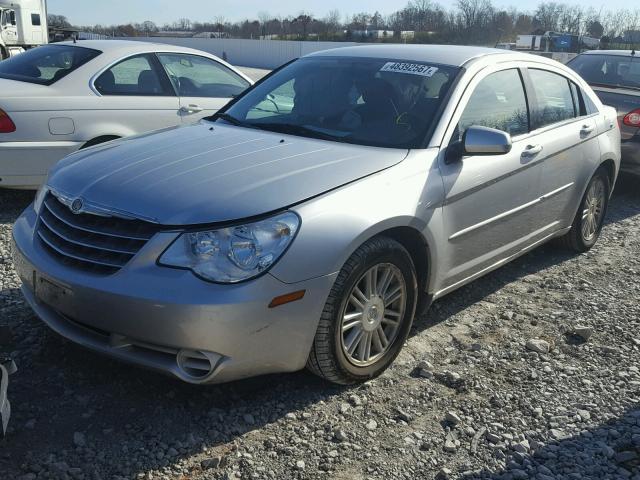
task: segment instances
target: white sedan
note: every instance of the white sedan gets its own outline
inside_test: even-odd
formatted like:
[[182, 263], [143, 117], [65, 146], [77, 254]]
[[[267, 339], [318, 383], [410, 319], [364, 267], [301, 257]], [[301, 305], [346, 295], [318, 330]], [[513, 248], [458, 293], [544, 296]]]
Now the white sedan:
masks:
[[60, 159], [77, 150], [119, 138], [177, 125], [192, 123], [211, 115], [253, 83], [251, 79], [219, 58], [201, 51], [168, 45], [126, 41], [97, 41], [67, 42], [39, 47], [0, 63], [0, 187], [34, 189], [42, 184], [50, 167]]

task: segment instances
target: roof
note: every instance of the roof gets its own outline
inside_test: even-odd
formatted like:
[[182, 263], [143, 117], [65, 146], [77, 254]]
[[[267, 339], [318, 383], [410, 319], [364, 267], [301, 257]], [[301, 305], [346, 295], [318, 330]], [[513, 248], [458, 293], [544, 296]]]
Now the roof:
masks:
[[306, 56], [330, 56], [384, 58], [436, 63], [444, 65], [461, 66], [475, 58], [490, 55], [500, 55], [509, 54], [508, 50], [481, 47], [450, 45], [428, 45], [387, 44], [383, 45], [367, 45], [337, 48], [313, 53]]
[[[582, 55], [603, 55], [626, 56], [632, 56], [632, 50], [593, 50], [587, 51], [582, 53]], [[640, 57], [640, 50], [637, 50], [635, 56]]]

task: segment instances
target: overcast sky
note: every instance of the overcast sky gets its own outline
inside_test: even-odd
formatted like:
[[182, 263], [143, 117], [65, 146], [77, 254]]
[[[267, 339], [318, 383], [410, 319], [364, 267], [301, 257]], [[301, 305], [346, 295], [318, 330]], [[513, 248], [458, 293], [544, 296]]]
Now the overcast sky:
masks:
[[[351, 14], [363, 11], [372, 12], [377, 10], [386, 15], [402, 8], [407, 4], [407, 0], [319, 0], [183, 0], [179, 1], [157, 0], [48, 0], [49, 13], [64, 15], [74, 24], [81, 25], [98, 24], [116, 24], [151, 20], [158, 24], [170, 22], [179, 18], [188, 18], [194, 21], [210, 21], [219, 16], [231, 21], [248, 18], [257, 18], [259, 12], [265, 11], [273, 15], [285, 16], [298, 14], [302, 10], [309, 12], [321, 17], [334, 8], [345, 14]], [[569, 0], [565, 3], [573, 3], [600, 8], [604, 5], [609, 9], [634, 7], [639, 0]], [[506, 7], [516, 5], [521, 9], [534, 9], [540, 0], [493, 0], [494, 5]], [[455, 4], [455, 0], [439, 0], [440, 5], [447, 8]]]

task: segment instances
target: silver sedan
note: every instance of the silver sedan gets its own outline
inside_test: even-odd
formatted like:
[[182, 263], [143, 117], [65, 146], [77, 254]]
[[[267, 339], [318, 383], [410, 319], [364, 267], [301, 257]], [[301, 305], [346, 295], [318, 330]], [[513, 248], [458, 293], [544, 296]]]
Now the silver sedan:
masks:
[[280, 69], [202, 122], [90, 148], [67, 157], [52, 168], [45, 186], [14, 225], [15, 262], [25, 297], [39, 317], [60, 334], [91, 349], [195, 383], [214, 383], [267, 373], [308, 369], [331, 381], [346, 384], [364, 381], [382, 373], [401, 351], [415, 315], [435, 300], [551, 239], [558, 238], [577, 253], [589, 250], [598, 239], [620, 164], [620, 134], [614, 109], [604, 106], [590, 88], [574, 71], [545, 58], [493, 49], [445, 46], [367, 46], [326, 51], [307, 56]]

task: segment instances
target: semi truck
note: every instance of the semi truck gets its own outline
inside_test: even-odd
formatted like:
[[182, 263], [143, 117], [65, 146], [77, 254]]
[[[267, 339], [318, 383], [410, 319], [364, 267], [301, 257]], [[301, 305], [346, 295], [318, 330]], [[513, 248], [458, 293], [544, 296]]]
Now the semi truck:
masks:
[[0, 59], [4, 59], [21, 53], [28, 49], [48, 43], [48, 33], [46, 0], [0, 0]]
[[516, 49], [537, 52], [551, 52], [580, 53], [585, 50], [598, 49], [600, 43], [599, 39], [585, 36], [581, 36], [565, 33], [561, 33], [548, 31], [541, 35], [518, 35], [516, 43]]

